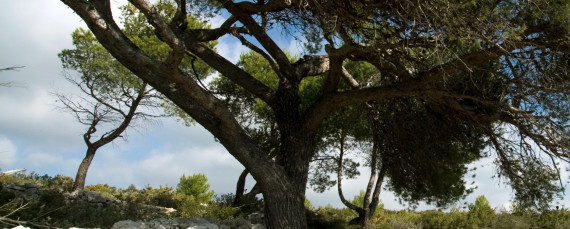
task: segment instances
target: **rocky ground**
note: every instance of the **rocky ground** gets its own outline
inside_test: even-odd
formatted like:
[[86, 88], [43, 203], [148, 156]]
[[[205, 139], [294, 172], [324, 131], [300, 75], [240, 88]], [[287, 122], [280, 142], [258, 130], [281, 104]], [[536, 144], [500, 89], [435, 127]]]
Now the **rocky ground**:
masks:
[[235, 219], [218, 221], [200, 218], [196, 219], [156, 219], [146, 222], [136, 222], [129, 220], [116, 222], [111, 229], [126, 229], [130, 228], [149, 229], [218, 229], [266, 229], [262, 224], [253, 224], [249, 221], [244, 219]]
[[[193, 229], [262, 229], [263, 216], [259, 214], [250, 215], [248, 219], [214, 220], [201, 218], [193, 219], [166, 219], [174, 209], [138, 204], [127, 203], [123, 201], [113, 200], [104, 197], [97, 193], [79, 190], [70, 193], [60, 189], [48, 189], [39, 187], [32, 183], [11, 183], [2, 185], [0, 192], [0, 199], [3, 203], [26, 204], [26, 207], [11, 215], [12, 219], [33, 219], [34, 224], [28, 225], [21, 223], [25, 226], [53, 225], [59, 227], [70, 228], [74, 226], [78, 228], [107, 228], [111, 227], [117, 229], [128, 228], [155, 229], [172, 229], [176, 228]], [[0, 219], [0, 228], [13, 228], [13, 221], [9, 224]], [[47, 217], [38, 217], [45, 214]]]

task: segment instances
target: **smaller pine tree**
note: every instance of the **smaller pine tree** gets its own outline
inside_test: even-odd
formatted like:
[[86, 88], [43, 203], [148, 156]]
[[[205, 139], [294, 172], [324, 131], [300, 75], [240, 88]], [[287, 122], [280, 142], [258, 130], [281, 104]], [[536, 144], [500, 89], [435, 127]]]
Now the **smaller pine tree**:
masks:
[[484, 195], [482, 195], [477, 197], [474, 204], [469, 204], [468, 220], [472, 226], [479, 228], [488, 226], [493, 220], [495, 216], [495, 212], [491, 207], [488, 201]]
[[209, 191], [210, 186], [207, 182], [207, 177], [203, 174], [195, 174], [187, 177], [184, 173], [180, 178], [179, 184], [177, 185], [176, 192], [186, 197], [194, 200], [200, 202], [207, 202], [211, 201], [215, 191]]

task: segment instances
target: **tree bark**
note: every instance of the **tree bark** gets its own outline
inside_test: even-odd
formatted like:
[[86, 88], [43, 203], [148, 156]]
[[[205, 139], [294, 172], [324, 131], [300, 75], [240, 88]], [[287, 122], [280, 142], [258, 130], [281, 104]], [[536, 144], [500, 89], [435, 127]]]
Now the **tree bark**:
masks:
[[85, 184], [86, 177], [88, 170], [89, 167], [95, 155], [97, 149], [93, 147], [88, 147], [86, 154], [86, 155], [80, 165], [77, 172], [73, 187], [73, 190], [82, 189], [84, 188]]
[[240, 202], [244, 195], [245, 188], [246, 178], [249, 173], [248, 169], [244, 169], [240, 175], [237, 182], [236, 187], [235, 200], [234, 198], [233, 204], [234, 206], [238, 204]]
[[280, 154], [285, 154], [278, 163], [284, 168], [286, 177], [285, 178], [286, 183], [282, 182], [278, 187], [283, 187], [281, 188], [268, 187], [262, 186], [265, 208], [266, 224], [268, 228], [298, 228], [300, 229], [307, 228], [304, 203], [306, 185], [308, 177], [309, 164], [308, 159], [303, 159], [307, 153], [307, 148], [296, 146], [298, 147], [290, 147], [290, 149], [282, 149]]
[[280, 134], [280, 150], [275, 160], [278, 166], [283, 168], [287, 183], [282, 183], [283, 189], [277, 189], [273, 187], [262, 187], [264, 196], [266, 215], [266, 221], [268, 228], [307, 228], [304, 203], [305, 197], [306, 184], [308, 179], [309, 163], [312, 156], [314, 140], [316, 131], [301, 131], [303, 119], [300, 113], [300, 99], [298, 93], [298, 88], [300, 81], [300, 77], [296, 76], [288, 76], [280, 80], [280, 84], [275, 96], [275, 103], [280, 105], [272, 107], [274, 111]]
[[[297, 229], [302, 229], [307, 228], [304, 203], [304, 185], [303, 185], [303, 190], [288, 189], [268, 191], [263, 193], [265, 205], [265, 220], [267, 228]], [[298, 187], [302, 185], [294, 185]]]

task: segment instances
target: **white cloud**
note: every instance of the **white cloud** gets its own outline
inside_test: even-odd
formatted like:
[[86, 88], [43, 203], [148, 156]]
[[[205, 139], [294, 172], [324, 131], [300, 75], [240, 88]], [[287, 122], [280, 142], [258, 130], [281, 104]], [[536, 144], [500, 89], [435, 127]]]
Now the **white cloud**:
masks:
[[5, 168], [10, 166], [16, 161], [16, 157], [17, 149], [12, 143], [9, 139], [3, 136], [0, 136], [0, 168]]
[[37, 167], [44, 166], [53, 166], [57, 164], [59, 165], [63, 164], [64, 159], [60, 156], [55, 155], [46, 153], [38, 152], [39, 153], [35, 153], [28, 155], [28, 157], [24, 159], [27, 161], [29, 166]]
[[10, 112], [0, 112], [0, 132], [5, 135], [9, 134], [15, 138], [31, 143], [27, 147], [36, 147], [40, 149], [48, 146], [53, 147], [69, 147], [70, 145], [77, 146], [83, 144], [80, 136], [84, 129], [70, 114], [64, 113], [56, 110], [54, 105], [55, 99], [46, 91], [33, 91], [15, 88], [11, 90], [22, 90], [28, 92], [28, 96], [22, 97], [13, 97], [0, 93], [0, 106]]
[[[26, 50], [28, 55], [22, 55], [25, 56], [36, 55], [45, 52], [58, 52], [60, 47], [58, 44], [68, 43], [70, 45], [71, 38], [68, 32], [79, 26], [83, 26], [84, 22], [67, 7], [62, 2], [56, 1], [9, 1], [3, 3], [3, 8], [5, 9], [0, 17], [4, 23], [3, 24], [3, 39], [17, 41], [9, 43], [11, 49], [23, 51]], [[29, 50], [29, 44], [31, 44], [40, 49]], [[19, 55], [13, 55], [17, 52], [5, 52], [14, 56], [23, 57]], [[27, 63], [18, 63], [24, 65]], [[65, 36], [64, 40], [61, 36]]]
[[236, 39], [232, 38], [228, 36], [225, 36], [220, 39], [218, 44], [216, 47], [217, 53], [229, 60], [230, 62], [235, 63], [239, 60], [240, 55], [244, 52], [248, 52], [250, 50], [245, 47]]
[[226, 19], [219, 15], [216, 15], [216, 16], [210, 19], [209, 19], [208, 23], [211, 24], [212, 28], [217, 28], [221, 26], [226, 20]]
[[59, 154], [52, 152], [32, 152], [27, 155], [22, 157], [19, 161], [20, 166], [28, 169], [28, 173], [34, 171], [40, 174], [48, 174], [54, 176], [58, 174], [74, 177], [78, 167], [83, 155], [79, 154], [74, 155], [74, 157], [64, 154]]

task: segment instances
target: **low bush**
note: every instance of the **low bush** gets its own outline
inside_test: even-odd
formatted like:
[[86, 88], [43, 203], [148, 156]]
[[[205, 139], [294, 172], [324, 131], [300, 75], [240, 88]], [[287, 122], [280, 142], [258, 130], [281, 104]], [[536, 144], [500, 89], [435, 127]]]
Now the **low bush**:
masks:
[[532, 228], [531, 218], [527, 218], [512, 214], [504, 213], [500, 214], [497, 214], [490, 228], [501, 229], [527, 229], [534, 228], [533, 226]]
[[358, 228], [349, 225], [350, 220], [358, 216], [355, 212], [349, 209], [338, 209], [331, 206], [333, 205], [328, 205], [324, 207], [319, 207], [313, 211], [307, 211], [307, 221], [309, 228], [317, 229], [324, 228], [342, 229], [347, 228]]
[[[60, 175], [55, 176], [57, 177], [52, 177], [46, 174], [44, 175], [40, 175], [35, 172], [31, 172], [30, 174], [26, 174], [21, 172], [9, 175], [0, 175], [0, 183], [33, 183], [41, 187], [50, 187], [51, 182], [52, 187], [56, 187], [58, 183], [66, 183], [62, 180], [69, 180], [73, 181], [73, 178], [67, 177]], [[53, 181], [56, 180], [58, 181]]]
[[204, 203], [200, 201], [190, 198], [186, 198], [180, 202], [180, 206], [177, 208], [176, 217], [185, 218], [209, 218], [221, 220], [226, 219], [231, 219], [241, 217], [243, 217], [239, 208], [228, 205], [212, 202]]
[[96, 185], [88, 185], [84, 187], [84, 190], [87, 191], [99, 193], [104, 197], [109, 199], [116, 200], [117, 200], [117, 196], [116, 198], [117, 193], [117, 189], [107, 184], [98, 184]]

